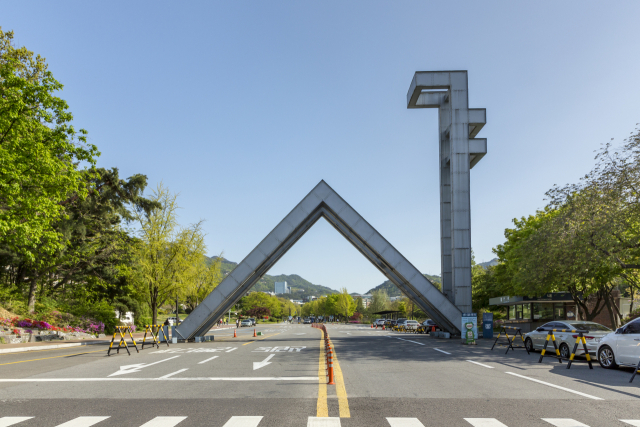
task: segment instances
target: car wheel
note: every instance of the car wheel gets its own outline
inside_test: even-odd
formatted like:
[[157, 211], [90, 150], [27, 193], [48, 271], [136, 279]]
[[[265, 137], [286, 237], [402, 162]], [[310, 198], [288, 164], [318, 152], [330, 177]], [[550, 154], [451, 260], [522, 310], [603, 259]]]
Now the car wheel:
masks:
[[561, 357], [564, 358], [568, 359], [570, 357], [571, 353], [568, 345], [564, 343], [562, 343], [559, 348], [560, 354]]
[[604, 346], [599, 349], [598, 354], [598, 360], [602, 368], [607, 369], [615, 369], [618, 365], [616, 364], [614, 354], [611, 348], [607, 346]]
[[528, 352], [534, 352], [534, 349], [533, 344], [531, 338], [526, 338], [525, 343], [525, 347]]

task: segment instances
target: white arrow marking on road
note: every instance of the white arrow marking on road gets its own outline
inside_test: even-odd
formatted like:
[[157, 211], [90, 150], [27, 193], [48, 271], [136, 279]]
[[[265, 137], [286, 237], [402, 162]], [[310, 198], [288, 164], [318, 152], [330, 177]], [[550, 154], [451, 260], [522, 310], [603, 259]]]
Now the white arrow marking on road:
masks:
[[122, 366], [121, 365], [120, 370], [108, 376], [108, 377], [132, 373], [135, 372], [139, 372], [140, 369], [163, 362], [169, 360], [176, 358], [181, 356], [175, 356], [148, 364], [137, 364]]
[[264, 361], [260, 362], [253, 362], [253, 370], [256, 370], [266, 366], [272, 363], [268, 361], [276, 355], [274, 354], [269, 355]]

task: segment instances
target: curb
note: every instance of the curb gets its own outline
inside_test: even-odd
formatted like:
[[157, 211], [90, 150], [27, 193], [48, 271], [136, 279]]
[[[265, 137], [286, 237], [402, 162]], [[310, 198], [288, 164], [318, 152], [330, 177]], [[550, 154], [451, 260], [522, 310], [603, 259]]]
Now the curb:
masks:
[[0, 354], [5, 353], [13, 353], [33, 351], [54, 349], [63, 348], [91, 345], [104, 344], [108, 344], [112, 341], [108, 340], [109, 341], [98, 341], [82, 343], [71, 343], [65, 344], [47, 345], [26, 347], [10, 348], [4, 349], [0, 349]]

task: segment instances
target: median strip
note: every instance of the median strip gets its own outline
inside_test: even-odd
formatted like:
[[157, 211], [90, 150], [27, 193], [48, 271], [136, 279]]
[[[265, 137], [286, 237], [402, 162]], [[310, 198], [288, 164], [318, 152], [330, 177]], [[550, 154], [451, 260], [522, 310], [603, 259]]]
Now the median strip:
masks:
[[320, 345], [319, 361], [318, 376], [319, 384], [317, 404], [317, 417], [328, 417], [327, 387], [327, 383], [325, 371], [325, 360], [324, 337], [324, 332], [320, 330], [321, 334], [319, 347]]

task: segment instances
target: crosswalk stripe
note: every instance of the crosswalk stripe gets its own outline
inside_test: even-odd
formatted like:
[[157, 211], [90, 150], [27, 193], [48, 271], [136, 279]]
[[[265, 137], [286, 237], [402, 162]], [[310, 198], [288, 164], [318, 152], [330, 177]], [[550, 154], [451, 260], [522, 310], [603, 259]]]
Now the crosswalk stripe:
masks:
[[148, 422], [139, 427], [173, 427], [188, 417], [178, 417], [172, 416], [170, 417], [156, 417]]
[[33, 418], [34, 417], [1, 417], [0, 420], [0, 427], [8, 427], [26, 420]]
[[108, 416], [104, 417], [88, 416], [83, 417], [79, 417], [65, 423], [59, 425], [56, 427], [89, 427], [94, 425], [109, 418]]
[[640, 420], [620, 420], [620, 421], [628, 424], [635, 427], [640, 427]]
[[307, 427], [340, 427], [341, 425], [339, 417], [309, 417]]
[[386, 418], [389, 423], [391, 427], [425, 427], [417, 418], [396, 418], [388, 417]]
[[468, 422], [475, 427], [507, 427], [507, 426], [494, 418], [463, 418]]
[[542, 420], [547, 422], [557, 427], [590, 427], [586, 425], [573, 419], [550, 418], [543, 418]]
[[224, 425], [223, 427], [257, 427], [263, 417], [261, 416], [232, 416]]

